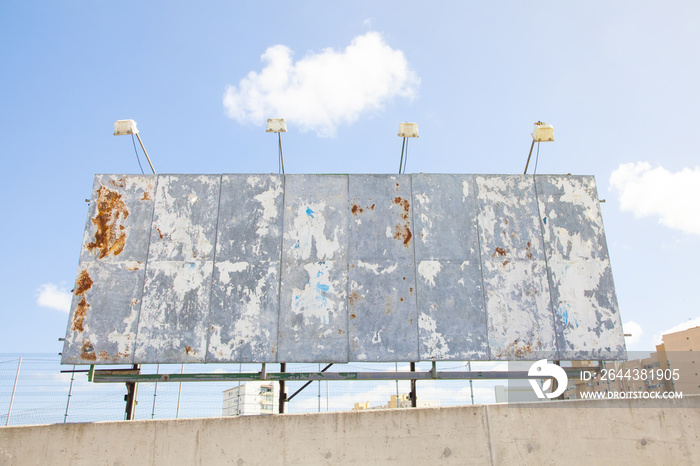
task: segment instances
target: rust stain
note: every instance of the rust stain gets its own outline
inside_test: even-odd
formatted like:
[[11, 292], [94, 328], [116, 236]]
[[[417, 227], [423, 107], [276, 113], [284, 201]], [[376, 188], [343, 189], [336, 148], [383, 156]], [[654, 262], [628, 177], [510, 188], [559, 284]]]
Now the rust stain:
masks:
[[106, 351], [102, 350], [99, 353], [99, 359], [102, 361], [109, 359], [109, 355]]
[[402, 303], [404, 300], [404, 298], [401, 297], [400, 300]]
[[412, 325], [413, 319], [414, 318], [410, 318], [409, 320], [409, 324]]
[[87, 270], [82, 270], [79, 274], [76, 282], [76, 286], [73, 293], [77, 296], [83, 294], [90, 289], [93, 284], [93, 282], [88, 273]]
[[412, 234], [408, 226], [395, 225], [395, 229], [393, 239], [399, 240], [403, 241], [404, 246], [408, 247], [409, 244], [412, 237]]
[[409, 211], [410, 205], [408, 201], [400, 197], [395, 197], [392, 202], [397, 205], [399, 205], [404, 209], [404, 213], [402, 215], [402, 219], [407, 220], [409, 215]]
[[[123, 200], [122, 195], [101, 185], [97, 193], [97, 214], [91, 221], [97, 228], [93, 241], [86, 245], [89, 251], [99, 250], [98, 257], [100, 260], [110, 254], [116, 256], [120, 254], [124, 249], [127, 236], [124, 225], [120, 224], [130, 215]], [[110, 181], [115, 184], [113, 180]]]
[[353, 306], [357, 303], [362, 299], [358, 292], [356, 291], [352, 291], [349, 295], [348, 299], [350, 304], [348, 305]]
[[363, 213], [364, 211], [361, 207], [355, 204], [353, 204], [351, 208], [351, 211], [353, 215], [358, 215], [358, 213]]
[[506, 251], [502, 248], [498, 247], [495, 249], [495, 253], [491, 256], [494, 257], [496, 256], [497, 253], [501, 257], [506, 255]]
[[356, 318], [356, 314], [352, 313], [351, 312], [350, 317], [351, 320]]
[[84, 293], [88, 291], [92, 286], [94, 282], [93, 281], [86, 270], [82, 270], [79, 274], [76, 280], [76, 285], [74, 289], [74, 296], [81, 296], [81, 299], [78, 303], [73, 317], [72, 330], [82, 332], [84, 331], [84, 322], [87, 312], [90, 307], [85, 297]]
[[159, 235], [160, 239], [163, 239], [164, 236], [160, 229], [157, 227], [155, 228]]
[[531, 251], [531, 244], [528, 240], [527, 244], [527, 248], [526, 248], [528, 252], [527, 252], [526, 256], [531, 259], [533, 256], [532, 252]]
[[338, 333], [342, 335], [344, 333], [342, 329], [338, 329]]
[[131, 302], [131, 306], [133, 307], [137, 305], [139, 301], [138, 299], [134, 298]]
[[150, 197], [150, 193], [146, 191], [145, 190], [141, 199], [143, 201], [150, 201], [153, 199]]
[[109, 183], [116, 187], [124, 188], [126, 186], [125, 181], [123, 178], [120, 178], [116, 180], [109, 180]]
[[505, 267], [509, 262], [510, 264], [510, 260], [507, 260], [503, 262], [503, 267]]
[[81, 347], [81, 358], [85, 360], [95, 361], [96, 360], [96, 356], [93, 345], [88, 341], [86, 339]]
[[401, 213], [401, 217], [404, 221], [404, 223], [395, 226], [393, 239], [403, 241], [404, 246], [408, 247], [412, 237], [412, 234], [410, 230], [409, 214], [410, 205], [408, 201], [400, 197], [396, 197], [391, 201], [395, 204], [403, 208], [403, 212]]
[[90, 307], [86, 300], [84, 295], [77, 306], [73, 319], [72, 330], [82, 332], [84, 331], [84, 322], [86, 315], [87, 311]]
[[541, 347], [541, 343], [539, 340], [536, 344], [534, 348], [532, 344], [528, 342], [523, 342], [521, 343], [519, 339], [515, 339], [512, 343], [508, 345], [505, 349], [498, 351], [498, 357], [514, 355], [517, 358], [521, 358], [533, 353], [537, 349]]
[[411, 288], [409, 288], [411, 295], [413, 291], [413, 290], [412, 286]]
[[191, 355], [195, 355], [196, 353], [196, 351], [190, 346], [185, 346], [185, 348], [186, 354]]

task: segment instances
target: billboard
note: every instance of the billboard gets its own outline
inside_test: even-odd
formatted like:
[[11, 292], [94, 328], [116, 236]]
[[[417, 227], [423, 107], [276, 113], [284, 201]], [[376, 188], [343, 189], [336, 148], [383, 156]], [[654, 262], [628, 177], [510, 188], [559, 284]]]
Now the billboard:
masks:
[[530, 359], [593, 360], [625, 359], [626, 352], [594, 177], [590, 176], [433, 174], [383, 175], [174, 174], [170, 175], [96, 175], [84, 237], [63, 353], [62, 364], [196, 363], [207, 362], [313, 362], [457, 360], [526, 360]]

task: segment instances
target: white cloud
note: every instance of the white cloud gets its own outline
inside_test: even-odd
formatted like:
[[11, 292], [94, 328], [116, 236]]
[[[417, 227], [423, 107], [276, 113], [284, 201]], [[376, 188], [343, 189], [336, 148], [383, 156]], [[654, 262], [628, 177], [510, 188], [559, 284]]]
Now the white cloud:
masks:
[[626, 345], [631, 345], [635, 344], [639, 342], [644, 332], [641, 326], [637, 323], [633, 321], [628, 321], [630, 322], [623, 323], [623, 329], [625, 334], [631, 334], [631, 336], [625, 338]]
[[662, 339], [662, 335], [678, 332], [689, 329], [695, 327], [700, 326], [700, 317], [692, 319], [677, 325], [667, 330], [662, 331], [654, 335], [653, 342], [654, 345], [658, 345], [663, 343]]
[[224, 105], [229, 116], [240, 123], [262, 124], [269, 118], [284, 118], [302, 131], [315, 131], [319, 136], [328, 137], [334, 135], [339, 124], [352, 124], [364, 113], [377, 110], [394, 97], [413, 98], [420, 81], [410, 68], [402, 51], [392, 49], [377, 32], [369, 32], [353, 39], [350, 45], [341, 52], [328, 48], [318, 53], [310, 54], [295, 62], [292, 58], [292, 51], [282, 44], [269, 47], [261, 57], [264, 67], [260, 73], [252, 71], [235, 86], [228, 86], [224, 96]]
[[37, 304], [42, 307], [45, 307], [69, 313], [71, 302], [71, 293], [68, 291], [63, 289], [52, 283], [47, 283], [39, 286], [36, 291], [37, 295]]
[[660, 223], [668, 227], [692, 234], [700, 234], [700, 172], [700, 167], [686, 168], [674, 173], [667, 170], [662, 167], [652, 168], [650, 164], [645, 162], [621, 164], [610, 176], [610, 185], [620, 193], [620, 210], [633, 212], [635, 217], [658, 216]]

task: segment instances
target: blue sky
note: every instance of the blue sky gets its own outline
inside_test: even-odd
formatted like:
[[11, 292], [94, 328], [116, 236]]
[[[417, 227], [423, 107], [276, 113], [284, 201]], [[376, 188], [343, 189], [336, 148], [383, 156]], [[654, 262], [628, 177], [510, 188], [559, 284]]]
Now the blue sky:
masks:
[[700, 324], [700, 249], [700, 85], [700, 6], [695, 2], [498, 2], [337, 2], [114, 2], [6, 0], [0, 3], [0, 110], [3, 215], [0, 233], [1, 269], [0, 352], [60, 352], [67, 321], [66, 299], [75, 277], [94, 173], [139, 173], [131, 138], [111, 136], [115, 119], [136, 119], [145, 145], [158, 173], [277, 173], [277, 137], [264, 132], [266, 117], [286, 117], [289, 132], [283, 135], [286, 173], [395, 173], [398, 169], [402, 140], [395, 135], [400, 121], [417, 121], [421, 138], [411, 141], [406, 172], [522, 174], [535, 120], [553, 124], [556, 142], [541, 145], [537, 172], [596, 175], [617, 294], [630, 350], [651, 350], [660, 331]]

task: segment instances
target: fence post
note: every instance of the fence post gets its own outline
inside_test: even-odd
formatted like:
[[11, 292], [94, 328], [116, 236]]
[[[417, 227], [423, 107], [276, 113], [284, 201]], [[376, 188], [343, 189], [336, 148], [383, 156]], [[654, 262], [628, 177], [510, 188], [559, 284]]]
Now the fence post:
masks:
[[70, 401], [75, 374], [75, 365], [73, 365], [73, 368], [69, 390], [64, 418], [64, 423], [66, 423], [69, 409]]
[[20, 357], [19, 360], [15, 379], [8, 412], [7, 416], [6, 425], [7, 426], [8, 426], [13, 405], [14, 398], [18, 379], [20, 371], [20, 369], [22, 361], [22, 357]]

